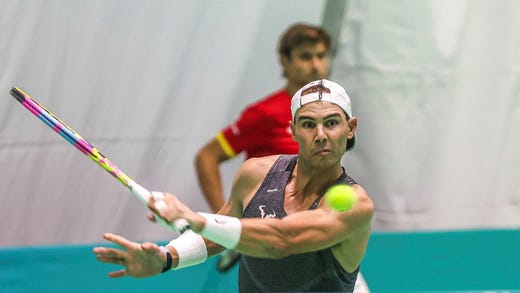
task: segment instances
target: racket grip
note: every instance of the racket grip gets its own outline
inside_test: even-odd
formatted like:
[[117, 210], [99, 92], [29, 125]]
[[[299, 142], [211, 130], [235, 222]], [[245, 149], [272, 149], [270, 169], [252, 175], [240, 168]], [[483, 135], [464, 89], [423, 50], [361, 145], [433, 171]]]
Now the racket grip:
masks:
[[[168, 223], [162, 218], [155, 214], [155, 220], [160, 224], [168, 229], [173, 230], [179, 233], [182, 233], [191, 228], [188, 221], [184, 219], [178, 219], [174, 220], [173, 224]], [[135, 196], [140, 199], [143, 204], [147, 205], [149, 200], [152, 195], [152, 193], [142, 186], [133, 181], [132, 181], [127, 185]], [[154, 198], [158, 203], [158, 204], [162, 202], [163, 205], [165, 205], [164, 201], [160, 198]]]
[[165, 227], [178, 233], [181, 234], [190, 229], [190, 226], [188, 221], [184, 219], [175, 219], [172, 224], [171, 224], [167, 222], [162, 218], [155, 214], [154, 213], [155, 220], [160, 224]]
[[174, 230], [179, 233], [181, 233], [181, 234], [190, 229], [190, 225], [188, 221], [184, 219], [181, 218], [179, 219], [174, 220], [173, 225]]

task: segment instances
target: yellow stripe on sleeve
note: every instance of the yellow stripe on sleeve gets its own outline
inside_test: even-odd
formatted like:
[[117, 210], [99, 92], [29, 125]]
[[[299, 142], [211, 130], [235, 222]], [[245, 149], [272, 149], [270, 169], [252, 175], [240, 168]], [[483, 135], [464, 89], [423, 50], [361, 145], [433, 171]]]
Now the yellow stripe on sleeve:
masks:
[[222, 132], [219, 132], [216, 137], [216, 139], [222, 148], [226, 155], [230, 158], [234, 157], [237, 155], [227, 140], [224, 136]]

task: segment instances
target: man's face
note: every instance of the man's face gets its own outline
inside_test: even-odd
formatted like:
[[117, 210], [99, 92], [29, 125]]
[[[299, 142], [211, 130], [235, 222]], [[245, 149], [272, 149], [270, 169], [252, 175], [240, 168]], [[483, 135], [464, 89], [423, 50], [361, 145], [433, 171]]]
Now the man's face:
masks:
[[347, 122], [347, 116], [343, 110], [338, 106], [332, 103], [324, 101], [316, 101], [304, 105], [297, 112], [295, 121], [291, 123], [291, 129], [293, 133], [293, 137], [298, 143], [301, 157], [306, 161], [317, 167], [327, 167], [332, 165], [338, 163], [345, 152], [347, 140], [354, 136], [357, 123], [357, 118], [350, 118]]
[[290, 55], [290, 59], [284, 56], [282, 58], [282, 65], [288, 81], [298, 87], [301, 87], [312, 81], [326, 78], [329, 71], [329, 59], [325, 45], [321, 43], [314, 44], [308, 43], [303, 44], [303, 45], [293, 48]]

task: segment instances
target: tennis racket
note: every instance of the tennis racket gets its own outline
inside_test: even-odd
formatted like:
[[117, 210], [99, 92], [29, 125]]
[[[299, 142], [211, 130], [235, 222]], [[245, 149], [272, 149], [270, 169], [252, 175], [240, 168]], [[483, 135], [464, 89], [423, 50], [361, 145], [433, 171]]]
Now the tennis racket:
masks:
[[[123, 172], [97, 149], [93, 146], [59, 118], [33, 99], [26, 93], [17, 87], [13, 87], [9, 93], [15, 98], [27, 109], [67, 141], [109, 173], [125, 186], [128, 187], [133, 194], [146, 205], [152, 195], [154, 198], [156, 207], [159, 209], [165, 207], [164, 196], [161, 192], [151, 192], [133, 180]], [[179, 233], [183, 232], [189, 228], [189, 223], [183, 219], [176, 219], [173, 224], [169, 224], [161, 218], [155, 215], [156, 220], [162, 225]]]

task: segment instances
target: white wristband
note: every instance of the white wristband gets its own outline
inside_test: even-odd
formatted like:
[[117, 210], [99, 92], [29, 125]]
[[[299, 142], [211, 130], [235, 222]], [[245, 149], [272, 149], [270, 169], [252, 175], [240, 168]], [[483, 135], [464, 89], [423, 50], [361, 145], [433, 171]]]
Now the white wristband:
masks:
[[206, 223], [204, 227], [200, 232], [200, 235], [214, 242], [219, 244], [228, 249], [232, 249], [236, 247], [240, 240], [242, 227], [241, 222], [239, 218], [222, 215], [215, 214], [211, 214], [199, 212], [199, 215], [203, 216], [206, 220]]
[[174, 247], [177, 252], [178, 258], [178, 265], [174, 269], [178, 269], [198, 264], [206, 261], [207, 257], [207, 251], [205, 243], [203, 238], [198, 234], [188, 230], [175, 239], [169, 242], [168, 246]]

